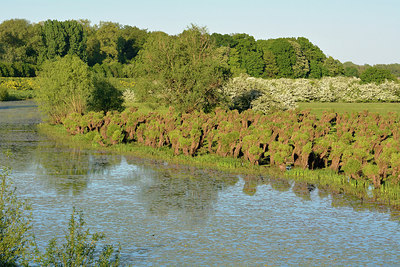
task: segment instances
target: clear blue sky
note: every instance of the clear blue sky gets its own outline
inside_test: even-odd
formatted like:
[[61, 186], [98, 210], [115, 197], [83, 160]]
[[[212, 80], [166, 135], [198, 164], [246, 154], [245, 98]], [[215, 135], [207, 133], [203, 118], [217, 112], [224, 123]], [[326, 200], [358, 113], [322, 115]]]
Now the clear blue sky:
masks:
[[43, 21], [49, 19], [66, 20], [71, 19], [89, 19], [93, 24], [97, 24], [101, 21], [110, 21], [146, 29], [151, 31], [159, 30], [172, 34], [179, 33], [192, 23], [207, 27], [210, 33], [216, 32], [223, 33], [248, 33], [258, 39], [265, 39], [281, 37], [305, 37], [318, 46], [328, 55], [338, 59], [343, 62], [350, 61], [359, 64], [400, 63], [400, 0], [246, 0], [198, 0], [194, 1], [188, 0], [113, 0], [0, 0], [0, 21], [15, 18], [23, 18], [33, 22]]

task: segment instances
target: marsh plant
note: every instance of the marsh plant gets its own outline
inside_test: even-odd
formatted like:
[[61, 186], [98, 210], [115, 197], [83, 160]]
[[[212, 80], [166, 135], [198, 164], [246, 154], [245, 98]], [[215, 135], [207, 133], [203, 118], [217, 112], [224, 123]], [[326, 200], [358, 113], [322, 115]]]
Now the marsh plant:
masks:
[[36, 261], [42, 266], [119, 266], [119, 249], [115, 249], [112, 245], [104, 245], [102, 248], [97, 245], [103, 240], [105, 236], [99, 233], [91, 234], [89, 230], [85, 228], [85, 223], [82, 212], [78, 212], [74, 209], [72, 213], [68, 224], [68, 228], [65, 234], [63, 243], [59, 245], [57, 243], [57, 239], [53, 238], [49, 243], [44, 254], [37, 257]]
[[16, 266], [20, 265], [29, 266], [29, 265], [52, 266], [118, 266], [119, 261], [120, 250], [111, 245], [106, 245], [100, 246], [100, 242], [104, 241], [105, 235], [97, 233], [92, 234], [86, 227], [82, 212], [78, 212], [73, 209], [64, 238], [64, 242], [58, 245], [56, 238], [52, 239], [49, 243], [44, 253], [40, 252], [35, 242], [35, 238], [32, 232], [33, 225], [30, 208], [27, 202], [19, 199], [16, 190], [9, 176], [10, 172], [8, 168], [2, 167], [0, 174], [1, 181], [0, 188], [0, 266]]
[[29, 257], [29, 252], [33, 245], [33, 237], [31, 233], [32, 224], [29, 204], [17, 198], [16, 193], [16, 189], [13, 185], [12, 181], [9, 178], [9, 169], [4, 167], [0, 167], [1, 170], [0, 175], [1, 182], [0, 193], [0, 207], [1, 211], [0, 216], [0, 266], [13, 266], [17, 264], [26, 264]]

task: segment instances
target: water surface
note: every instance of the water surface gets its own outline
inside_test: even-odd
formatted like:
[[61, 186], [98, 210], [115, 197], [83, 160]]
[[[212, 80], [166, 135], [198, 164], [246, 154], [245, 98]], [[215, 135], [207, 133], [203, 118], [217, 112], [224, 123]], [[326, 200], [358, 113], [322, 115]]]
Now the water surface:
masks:
[[39, 244], [43, 248], [53, 236], [62, 236], [73, 207], [84, 212], [85, 219], [92, 232], [105, 232], [108, 243], [122, 244], [122, 263], [137, 266], [182, 265], [196, 266], [245, 265], [253, 266], [272, 265], [372, 265], [394, 266], [399, 264], [400, 236], [400, 226], [396, 215], [384, 206], [379, 207], [344, 195], [333, 194], [311, 184], [290, 181], [266, 176], [256, 177], [229, 174], [211, 170], [206, 170], [102, 152], [69, 148], [38, 134], [36, 127], [41, 118], [33, 102], [1, 102], [0, 107], [0, 149], [12, 151], [12, 160], [0, 155], [0, 162], [8, 164], [13, 168], [12, 176], [21, 197], [29, 199], [33, 206], [34, 231]]

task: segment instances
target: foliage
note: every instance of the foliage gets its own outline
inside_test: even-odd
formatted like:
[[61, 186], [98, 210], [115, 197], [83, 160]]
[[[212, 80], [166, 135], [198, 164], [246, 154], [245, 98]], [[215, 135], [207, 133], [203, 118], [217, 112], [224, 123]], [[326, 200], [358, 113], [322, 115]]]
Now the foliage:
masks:
[[87, 61], [86, 44], [87, 35], [84, 29], [82, 24], [77, 21], [71, 20], [61, 22], [56, 20], [48, 20], [43, 23], [41, 35], [42, 41], [42, 47], [40, 51], [39, 57], [41, 62], [42, 62], [48, 59], [53, 59], [59, 56], [62, 57], [66, 55], [75, 55], [84, 61]]
[[76, 56], [68, 55], [55, 61], [48, 61], [43, 65], [43, 69], [39, 75], [39, 81], [40, 87], [37, 93], [37, 101], [38, 99], [40, 109], [48, 115], [50, 120], [55, 123], [60, 122], [68, 113], [72, 112], [83, 113], [87, 111], [88, 107], [88, 101], [92, 94], [94, 86], [93, 83], [93, 76], [86, 64]]
[[82, 114], [90, 110], [107, 112], [114, 109], [119, 110], [122, 106], [123, 101], [122, 96], [122, 92], [115, 88], [109, 81], [104, 78], [95, 76], [87, 65], [76, 56], [68, 55], [55, 61], [49, 61], [45, 63], [41, 72], [38, 78], [40, 87], [37, 91], [37, 98], [40, 109], [48, 115], [51, 122], [58, 123], [70, 113], [77, 113]]
[[388, 70], [395, 76], [399, 78], [400, 78], [400, 64], [398, 63], [396, 64], [380, 64], [374, 65], [375, 67]]
[[360, 77], [361, 81], [363, 84], [370, 83], [381, 84], [387, 81], [397, 81], [397, 78], [388, 70], [382, 69], [375, 67], [372, 67], [368, 68], [362, 73]]
[[37, 80], [34, 78], [13, 78], [9, 77], [11, 78], [0, 78], [0, 87], [2, 87], [6, 88], [10, 90], [23, 90], [21, 91], [30, 90], [37, 90], [39, 86], [38, 85]]
[[24, 263], [28, 256], [29, 251], [28, 250], [32, 243], [33, 239], [30, 231], [32, 226], [31, 217], [29, 213], [29, 207], [26, 202], [19, 200], [16, 194], [16, 190], [9, 178], [9, 169], [2, 167], [0, 175], [1, 180], [0, 195], [0, 206], [1, 210], [0, 217], [0, 265], [5, 266], [14, 266], [18, 264]]
[[386, 82], [378, 85], [373, 83], [369, 84], [360, 84], [360, 79], [356, 78], [338, 77], [325, 77], [321, 79], [265, 79], [240, 76], [232, 79], [224, 86], [223, 91], [231, 100], [231, 106], [240, 110], [246, 109], [252, 106], [251, 102], [264, 94], [270, 95], [279, 102], [285, 103], [286, 109], [295, 108], [295, 102], [395, 102], [400, 101], [399, 92], [400, 94], [400, 84], [393, 82]]
[[88, 100], [88, 110], [98, 111], [102, 111], [107, 112], [113, 110], [120, 110], [121, 112], [122, 106], [124, 101], [122, 91], [118, 90], [115, 86], [106, 79], [102, 77], [95, 77], [93, 81], [93, 85], [94, 87]]
[[344, 75], [347, 77], [359, 77], [359, 72], [357, 68], [352, 66], [349, 66], [344, 68]]
[[6, 87], [0, 86], [0, 101], [4, 101], [8, 100], [9, 96], [8, 89]]
[[400, 130], [400, 118], [398, 114], [391, 113], [386, 115], [365, 112], [340, 114], [333, 112], [324, 112], [319, 119], [308, 111], [268, 111], [267, 115], [250, 110], [240, 113], [236, 110], [226, 111], [219, 108], [208, 114], [202, 112], [180, 113], [171, 108], [167, 113], [155, 112], [143, 113], [134, 108], [130, 108], [121, 113], [109, 112], [104, 116], [99, 113], [94, 127], [89, 116], [77, 114], [69, 117], [72, 122], [65, 121], [64, 125], [71, 134], [84, 134], [93, 136], [93, 141], [103, 146], [133, 142], [156, 148], [169, 147], [175, 155], [193, 156], [206, 154], [243, 159], [254, 165], [268, 164], [285, 170], [288, 165], [298, 166], [305, 169], [328, 168], [339, 173], [344, 173], [351, 179], [370, 182], [376, 187], [400, 184]]
[[65, 237], [64, 241], [61, 245], [57, 246], [57, 239], [55, 238], [50, 241], [45, 253], [39, 257], [36, 262], [43, 266], [118, 266], [120, 253], [118, 248], [117, 250], [111, 245], [106, 245], [100, 248], [98, 246], [100, 241], [104, 239], [104, 235], [96, 233], [91, 235], [89, 229], [85, 229], [85, 224], [82, 213], [77, 213], [74, 208], [69, 221], [68, 229], [65, 233]]
[[224, 93], [231, 101], [231, 108], [241, 111], [251, 108], [264, 112], [267, 112], [271, 110], [283, 110], [292, 109], [296, 108], [294, 99], [292, 96], [282, 91], [278, 91], [272, 86], [268, 86], [270, 85], [263, 82], [268, 80], [249, 77], [243, 76], [236, 77], [230, 80], [223, 88]]
[[196, 26], [192, 26], [177, 36], [169, 36], [163, 33], [153, 33], [148, 40], [139, 54], [138, 69], [140, 76], [138, 81], [137, 95], [140, 101], [152, 100], [165, 105], [172, 105], [182, 111], [202, 110], [209, 111], [221, 102], [221, 97], [219, 90], [226, 78], [227, 73], [227, 69], [223, 61], [221, 63], [221, 56], [215, 48], [209, 35], [204, 28], [200, 28]]
[[7, 62], [0, 62], [0, 77], [34, 77], [36, 74], [36, 66], [27, 63], [21, 62], [5, 63]]
[[[23, 19], [12, 19], [3, 21], [0, 25], [0, 61], [10, 64], [16, 62], [24, 64], [36, 64], [37, 58], [37, 51], [39, 47], [39, 30], [41, 26], [37, 25], [30, 24], [27, 20]], [[2, 77], [6, 76], [3, 71]]]

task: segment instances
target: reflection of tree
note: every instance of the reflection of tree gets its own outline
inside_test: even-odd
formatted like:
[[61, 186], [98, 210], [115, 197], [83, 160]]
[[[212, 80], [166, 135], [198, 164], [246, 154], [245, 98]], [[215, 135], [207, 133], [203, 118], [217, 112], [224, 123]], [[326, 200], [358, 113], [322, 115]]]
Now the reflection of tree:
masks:
[[206, 218], [211, 211], [213, 204], [217, 199], [219, 191], [224, 188], [235, 183], [238, 179], [222, 173], [201, 170], [193, 168], [189, 168], [182, 166], [160, 166], [159, 171], [153, 175], [151, 181], [143, 185], [140, 197], [147, 206], [149, 211], [157, 215], [167, 215], [172, 212], [184, 213], [185, 217], [188, 217], [191, 222]]
[[292, 189], [296, 196], [301, 198], [305, 200], [311, 200], [310, 192], [311, 192], [316, 188], [315, 185], [307, 183], [308, 182], [302, 182], [296, 181]]
[[265, 182], [263, 178], [258, 176], [251, 176], [249, 175], [245, 177], [244, 180], [245, 183], [242, 191], [246, 194], [250, 196], [254, 195], [255, 194], [257, 190], [257, 186], [260, 185], [264, 184]]
[[46, 182], [50, 187], [54, 187], [59, 194], [67, 194], [71, 193], [74, 195], [78, 195], [87, 187], [88, 179], [87, 175], [89, 168], [89, 158], [88, 154], [83, 152], [78, 149], [71, 149], [60, 147], [53, 145], [46, 146], [39, 146], [35, 158], [35, 164], [40, 178]]
[[40, 178], [46, 182], [50, 187], [54, 187], [59, 194], [68, 194], [77, 195], [83, 192], [87, 187], [90, 174], [101, 174], [115, 165], [120, 163], [122, 157], [118, 156], [111, 157], [100, 153], [94, 153], [90, 154], [77, 148], [69, 148], [53, 144], [45, 143], [48, 145], [42, 145], [37, 148], [34, 161]]
[[291, 187], [289, 180], [285, 179], [273, 178], [271, 178], [269, 182], [271, 186], [273, 189], [281, 192], [285, 192], [289, 190]]

